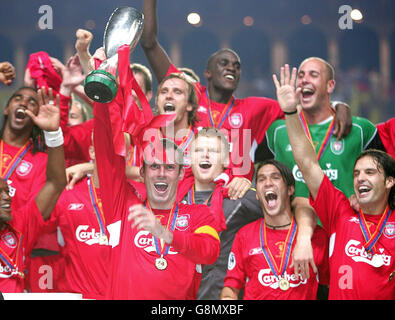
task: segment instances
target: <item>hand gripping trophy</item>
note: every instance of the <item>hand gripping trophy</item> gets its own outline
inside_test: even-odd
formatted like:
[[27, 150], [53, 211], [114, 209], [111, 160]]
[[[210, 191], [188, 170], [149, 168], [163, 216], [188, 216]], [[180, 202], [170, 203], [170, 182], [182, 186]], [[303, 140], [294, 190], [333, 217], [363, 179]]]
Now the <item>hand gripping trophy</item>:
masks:
[[130, 48], [130, 52], [135, 48], [139, 40], [143, 30], [144, 20], [143, 14], [131, 7], [121, 7], [114, 10], [107, 23], [104, 34], [103, 41], [104, 50], [107, 58], [97, 69], [88, 74], [84, 82], [84, 89], [87, 96], [93, 100], [100, 103], [107, 103], [112, 101], [116, 96], [118, 89], [117, 77], [118, 73], [117, 67], [118, 63], [118, 56], [117, 51], [120, 46], [127, 44]]

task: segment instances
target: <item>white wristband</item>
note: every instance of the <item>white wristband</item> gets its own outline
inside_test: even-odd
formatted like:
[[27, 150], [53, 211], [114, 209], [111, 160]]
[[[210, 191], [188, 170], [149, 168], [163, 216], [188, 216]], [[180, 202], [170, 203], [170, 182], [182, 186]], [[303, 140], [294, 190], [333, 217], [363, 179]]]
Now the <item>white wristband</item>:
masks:
[[47, 146], [53, 148], [61, 146], [64, 142], [63, 135], [61, 127], [59, 127], [57, 131], [47, 131], [43, 130], [44, 134], [45, 142]]

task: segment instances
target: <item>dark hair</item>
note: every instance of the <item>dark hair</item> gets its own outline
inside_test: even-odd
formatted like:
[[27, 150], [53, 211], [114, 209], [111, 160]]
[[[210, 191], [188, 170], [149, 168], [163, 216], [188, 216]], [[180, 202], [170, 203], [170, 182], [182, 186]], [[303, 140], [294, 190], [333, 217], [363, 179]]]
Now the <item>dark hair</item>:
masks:
[[148, 154], [154, 155], [152, 156], [160, 161], [163, 161], [163, 155], [157, 152], [161, 152], [160, 147], [162, 147], [164, 152], [169, 149], [174, 151], [176, 156], [176, 162], [179, 166], [179, 168], [180, 172], [184, 164], [184, 153], [181, 147], [180, 147], [174, 142], [170, 140], [165, 138], [161, 138], [159, 144], [160, 142], [159, 148], [155, 148], [155, 146], [151, 143], [147, 146], [149, 147], [143, 150], [144, 154], [143, 169], [144, 169], [146, 164], [150, 164], [151, 163], [149, 159], [147, 159]]
[[145, 66], [141, 64], [137, 63], [133, 63], [132, 65], [131, 63], [131, 70], [132, 70], [134, 74], [139, 73], [143, 75], [144, 79], [145, 88], [147, 92], [150, 91], [152, 91], [152, 75], [149, 69]]
[[[393, 157], [387, 153], [380, 150], [374, 149], [369, 149], [362, 152], [357, 158], [355, 162], [354, 169], [357, 161], [364, 157], [371, 157], [377, 166], [377, 170], [380, 172], [383, 172], [385, 180], [389, 177], [393, 177], [395, 180], [395, 161]], [[395, 208], [395, 184], [390, 190], [388, 200], [388, 204], [391, 210]]]
[[[288, 187], [295, 187], [295, 180], [293, 175], [289, 167], [282, 163], [274, 159], [268, 159], [261, 162], [259, 162], [257, 166], [255, 174], [257, 180], [257, 176], [259, 171], [263, 166], [268, 165], [272, 165], [276, 167], [279, 171], [283, 179], [287, 186]], [[291, 203], [294, 197], [294, 194], [293, 193], [290, 197]]]
[[240, 62], [241, 64], [241, 60], [238, 54], [233, 50], [229, 48], [222, 48], [215, 52], [208, 58], [206, 66], [206, 70], [210, 70], [211, 68], [212, 63], [215, 57], [220, 54], [224, 52], [229, 52], [236, 56], [237, 58]]
[[[32, 153], [35, 154], [37, 152], [45, 152], [45, 148], [43, 131], [37, 126], [34, 123], [30, 136], [32, 140], [33, 144], [33, 145]], [[25, 89], [29, 89], [37, 93], [37, 91], [35, 88], [26, 86], [22, 86], [15, 91], [8, 100], [6, 104], [6, 107], [8, 107], [10, 102], [15, 96], [18, 91]], [[4, 115], [4, 119], [3, 124], [0, 130], [0, 139], [3, 139], [3, 136], [8, 117], [8, 116]]]

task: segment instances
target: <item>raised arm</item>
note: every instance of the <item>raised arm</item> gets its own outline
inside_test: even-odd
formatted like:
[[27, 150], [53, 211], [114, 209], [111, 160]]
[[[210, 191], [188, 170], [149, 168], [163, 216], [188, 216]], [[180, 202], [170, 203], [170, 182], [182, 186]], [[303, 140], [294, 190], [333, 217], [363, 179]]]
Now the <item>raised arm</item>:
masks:
[[0, 62], [0, 82], [8, 86], [12, 84], [12, 83], [15, 78], [15, 69], [11, 63], [9, 62]]
[[301, 93], [301, 88], [295, 88], [296, 74], [296, 68], [293, 68], [291, 75], [288, 64], [281, 68], [280, 81], [278, 81], [277, 76], [273, 74], [273, 80], [276, 87], [277, 97], [280, 106], [285, 114], [286, 124], [288, 136], [295, 161], [302, 173], [307, 186], [314, 199], [315, 199], [320, 185], [325, 175], [319, 165], [315, 151], [312, 145], [308, 139], [305, 133], [297, 111], [297, 107]]
[[66, 185], [65, 164], [63, 145], [63, 137], [62, 132], [59, 126], [60, 118], [59, 106], [60, 100], [58, 95], [55, 102], [51, 87], [48, 94], [46, 92], [46, 88], [38, 89], [38, 93], [40, 108], [38, 114], [36, 115], [27, 109], [26, 114], [32, 118], [33, 122], [43, 130], [44, 130], [45, 142], [48, 147], [48, 157], [46, 171], [46, 181], [35, 199], [37, 206], [44, 219], [47, 220], [52, 212], [61, 193]]
[[92, 71], [94, 70], [94, 66], [91, 64], [91, 57], [92, 57], [89, 51], [89, 49], [91, 42], [93, 38], [93, 34], [87, 30], [82, 29], [78, 29], [76, 32], [76, 39], [75, 46], [82, 68], [83, 72], [87, 75], [88, 74]]
[[169, 57], [158, 41], [157, 10], [157, 0], [144, 0], [143, 4], [144, 24], [144, 29], [141, 38], [140, 42], [146, 56], [158, 82], [161, 82], [166, 75], [171, 65], [171, 61]]

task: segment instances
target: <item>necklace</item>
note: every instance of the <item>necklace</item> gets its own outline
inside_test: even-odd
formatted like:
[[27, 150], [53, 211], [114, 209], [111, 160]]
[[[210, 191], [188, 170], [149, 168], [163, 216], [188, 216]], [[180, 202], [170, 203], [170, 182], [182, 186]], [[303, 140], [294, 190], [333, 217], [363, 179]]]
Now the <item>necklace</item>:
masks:
[[277, 226], [270, 225], [265, 222], [265, 225], [268, 227], [273, 229], [274, 230], [281, 228], [286, 227], [291, 225], [291, 222], [288, 223], [288, 224]]

